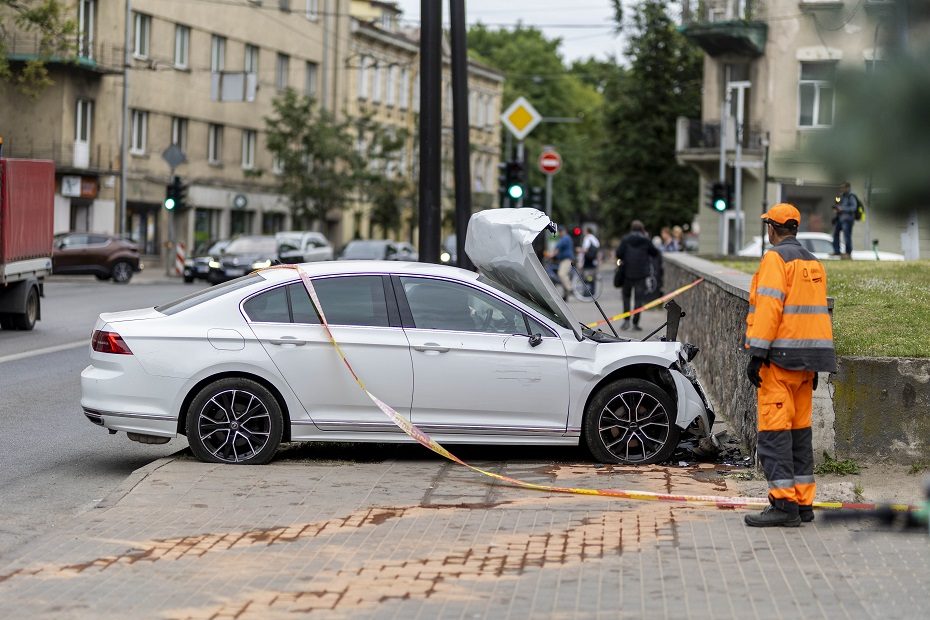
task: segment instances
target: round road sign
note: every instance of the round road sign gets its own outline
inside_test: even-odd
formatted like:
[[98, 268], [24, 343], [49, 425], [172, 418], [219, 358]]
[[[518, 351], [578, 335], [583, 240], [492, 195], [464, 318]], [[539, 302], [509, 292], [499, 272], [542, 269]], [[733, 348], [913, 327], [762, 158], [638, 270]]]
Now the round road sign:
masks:
[[555, 150], [549, 150], [542, 153], [539, 158], [538, 163], [540, 171], [545, 174], [550, 175], [557, 173], [561, 169], [562, 161], [560, 156]]

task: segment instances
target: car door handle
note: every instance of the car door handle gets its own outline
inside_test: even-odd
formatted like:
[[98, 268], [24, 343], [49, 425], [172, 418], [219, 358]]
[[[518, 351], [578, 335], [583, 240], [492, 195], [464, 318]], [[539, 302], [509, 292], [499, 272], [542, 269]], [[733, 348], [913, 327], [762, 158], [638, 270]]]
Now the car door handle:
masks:
[[297, 346], [302, 346], [308, 343], [306, 340], [301, 340], [291, 336], [284, 336], [279, 339], [273, 339], [268, 342], [273, 345], [277, 345], [282, 346], [286, 345]]
[[449, 347], [442, 346], [437, 343], [428, 342], [418, 346], [413, 346], [414, 350], [427, 353], [444, 353], [449, 351]]

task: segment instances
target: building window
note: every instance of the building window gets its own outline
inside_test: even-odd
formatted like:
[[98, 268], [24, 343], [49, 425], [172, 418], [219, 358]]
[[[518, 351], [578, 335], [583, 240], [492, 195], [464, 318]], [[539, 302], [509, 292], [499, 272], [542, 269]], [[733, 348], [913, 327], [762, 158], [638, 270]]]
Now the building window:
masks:
[[358, 80], [358, 97], [361, 99], [367, 99], [369, 95], [368, 69], [370, 62], [369, 58], [362, 56], [359, 63]]
[[393, 107], [395, 105], [397, 84], [398, 80], [398, 69], [394, 64], [388, 69], [387, 76], [387, 81], [386, 104]]
[[136, 12], [134, 15], [134, 21], [133, 54], [138, 58], [146, 59], [149, 55], [151, 28], [151, 16], [149, 15]]
[[249, 44], [245, 44], [244, 53], [244, 72], [246, 73], [257, 74], [259, 69], [259, 49], [257, 46]]
[[131, 110], [131, 131], [130, 152], [137, 155], [145, 154], [146, 150], [147, 136], [148, 112], [140, 110]]
[[402, 68], [400, 71], [400, 81], [399, 104], [400, 109], [405, 110], [409, 108], [409, 97], [410, 95], [409, 90], [410, 86], [409, 77], [409, 72], [407, 68]]
[[171, 122], [171, 144], [176, 146], [181, 149], [182, 152], [186, 152], [187, 144], [188, 120], [186, 118], [176, 117], [172, 117]]
[[319, 15], [319, 0], [306, 0], [306, 15], [307, 19], [316, 20]]
[[211, 39], [211, 72], [215, 73], [222, 72], [225, 68], [226, 38], [214, 34]]
[[289, 56], [278, 52], [276, 62], [276, 73], [275, 82], [277, 90], [281, 91], [287, 89], [288, 85], [289, 61]]
[[179, 24], [175, 29], [174, 64], [176, 68], [185, 69], [189, 67], [189, 62], [190, 28]]
[[799, 86], [799, 127], [827, 127], [832, 125], [834, 113], [834, 84], [836, 63], [832, 62], [802, 62]]
[[371, 95], [371, 100], [373, 103], [377, 103], [381, 102], [382, 88], [381, 78], [382, 68], [379, 61], [375, 61], [375, 64], [373, 74], [373, 81]]
[[242, 135], [242, 160], [241, 164], [243, 169], [250, 170], [254, 169], [255, 165], [255, 156], [257, 136], [257, 132], [254, 130], [243, 130]]
[[88, 143], [91, 141], [91, 134], [93, 114], [93, 101], [86, 99], [76, 99], [75, 136], [75, 141], [79, 142]]
[[222, 148], [223, 126], [215, 124], [209, 124], [208, 129], [208, 135], [207, 156], [209, 164], [217, 165], [222, 163]]
[[305, 95], [309, 97], [316, 97], [318, 89], [318, 63], [308, 61], [305, 65]]
[[79, 0], [78, 9], [78, 55], [85, 58], [94, 59], [94, 53], [95, 7], [95, 0]]

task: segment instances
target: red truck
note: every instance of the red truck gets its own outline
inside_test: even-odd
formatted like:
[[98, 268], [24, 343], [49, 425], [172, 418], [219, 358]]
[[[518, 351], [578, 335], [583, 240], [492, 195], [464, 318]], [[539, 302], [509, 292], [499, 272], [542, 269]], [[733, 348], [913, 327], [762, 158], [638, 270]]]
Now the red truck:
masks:
[[50, 161], [0, 158], [0, 330], [31, 330], [41, 315], [40, 298], [44, 296], [43, 279], [51, 274], [52, 263], [54, 200], [54, 164]]

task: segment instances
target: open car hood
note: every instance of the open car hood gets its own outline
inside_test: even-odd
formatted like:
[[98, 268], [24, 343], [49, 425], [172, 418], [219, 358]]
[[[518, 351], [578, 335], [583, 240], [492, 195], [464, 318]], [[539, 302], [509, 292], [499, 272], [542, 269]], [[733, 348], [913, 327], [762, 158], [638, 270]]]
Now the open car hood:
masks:
[[580, 323], [562, 299], [536, 255], [532, 243], [541, 231], [548, 228], [554, 232], [555, 226], [545, 214], [538, 210], [530, 208], [511, 209], [505, 208], [481, 211], [471, 216], [466, 234], [465, 251], [482, 276], [544, 314], [557, 323], [573, 331], [579, 341], [583, 339]]

